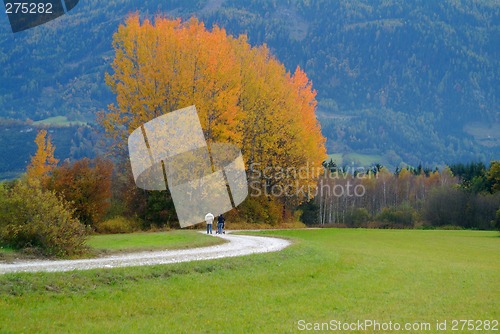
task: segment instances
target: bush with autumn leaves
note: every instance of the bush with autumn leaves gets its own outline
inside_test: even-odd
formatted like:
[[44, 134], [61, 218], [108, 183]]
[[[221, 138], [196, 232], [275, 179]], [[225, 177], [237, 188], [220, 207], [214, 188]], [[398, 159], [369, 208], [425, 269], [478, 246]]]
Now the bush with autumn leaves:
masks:
[[34, 187], [23, 181], [19, 181], [9, 188], [4, 185], [0, 185], [0, 244], [19, 249], [28, 249], [34, 253], [60, 257], [83, 254], [86, 250], [85, 242], [87, 233], [85, 226], [81, 224], [75, 216], [70, 204], [52, 191], [43, 190], [39, 187]]
[[98, 222], [102, 221], [110, 204], [111, 188], [112, 165], [109, 161], [98, 159], [92, 160], [84, 159], [71, 164], [67, 162], [57, 167], [58, 160], [54, 156], [54, 148], [45, 130], [41, 130], [35, 140], [38, 148], [36, 154], [32, 158], [26, 174], [20, 179], [5, 185], [1, 185], [0, 192], [0, 243], [15, 248], [30, 249], [43, 254], [53, 256], [65, 256], [83, 254], [86, 249], [85, 245], [86, 235], [93, 230]]

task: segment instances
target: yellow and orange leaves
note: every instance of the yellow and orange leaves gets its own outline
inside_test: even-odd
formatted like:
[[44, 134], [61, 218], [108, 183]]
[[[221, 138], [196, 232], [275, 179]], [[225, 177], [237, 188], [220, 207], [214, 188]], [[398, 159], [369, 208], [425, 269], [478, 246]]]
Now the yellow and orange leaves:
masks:
[[[254, 163], [273, 168], [300, 168], [305, 166], [320, 167], [325, 156], [324, 139], [315, 116], [316, 94], [306, 74], [299, 67], [292, 76], [279, 61], [273, 57], [266, 46], [254, 47], [250, 46], [245, 35], [234, 38], [218, 27], [208, 30], [203, 23], [194, 18], [185, 22], [158, 17], [152, 22], [145, 20], [141, 23], [136, 13], [129, 17], [115, 34], [113, 44], [116, 54], [112, 67], [114, 73], [106, 75], [106, 82], [117, 96], [116, 103], [111, 105], [107, 113], [101, 113], [99, 120], [109, 135], [116, 139], [123, 138], [143, 123], [168, 112], [194, 104], [197, 108], [205, 135], [209, 143], [214, 141], [234, 143], [241, 147], [247, 166]], [[314, 182], [313, 177], [306, 182]]]
[[37, 150], [35, 154], [31, 159], [31, 161], [27, 168], [27, 176], [29, 181], [32, 182], [32, 181], [41, 183], [45, 182], [46, 179], [49, 173], [56, 167], [59, 160], [54, 157], [55, 146], [51, 142], [50, 137], [47, 136], [47, 130], [40, 130], [35, 138], [35, 142], [37, 146]]

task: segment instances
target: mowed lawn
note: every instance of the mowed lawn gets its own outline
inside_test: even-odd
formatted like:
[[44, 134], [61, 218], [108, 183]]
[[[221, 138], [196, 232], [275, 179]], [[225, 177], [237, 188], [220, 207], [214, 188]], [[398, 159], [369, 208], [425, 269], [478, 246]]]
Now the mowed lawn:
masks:
[[[117, 253], [147, 251], [204, 247], [225, 243], [225, 240], [208, 236], [193, 230], [176, 230], [165, 232], [152, 232], [124, 234], [96, 235], [91, 235], [86, 242], [89, 248], [89, 253], [82, 257], [94, 257]], [[0, 261], [11, 261], [17, 258], [25, 258], [29, 259], [33, 257], [6, 247], [0, 247]]]
[[107, 235], [91, 235], [88, 241], [87, 245], [97, 252], [111, 253], [120, 252], [129, 252], [145, 250], [177, 249], [209, 246], [217, 244], [224, 243], [224, 239], [214, 238], [195, 231], [183, 230], [174, 230], [174, 231], [150, 233], [117, 234]]
[[[434, 333], [436, 321], [447, 321], [449, 330], [454, 319], [500, 320], [500, 239], [497, 232], [465, 231], [322, 229], [311, 230], [267, 231], [258, 234], [286, 237], [294, 241], [292, 246], [280, 252], [225, 259], [159, 266], [110, 269], [63, 273], [11, 274], [0, 276], [0, 332], [52, 333], [81, 332], [100, 333], [119, 332], [142, 333], [278, 333], [299, 332], [299, 324], [336, 321], [346, 322], [363, 321], [369, 319], [381, 322], [412, 323], [429, 322], [433, 327], [429, 333]], [[452, 333], [470, 332], [458, 330]]]

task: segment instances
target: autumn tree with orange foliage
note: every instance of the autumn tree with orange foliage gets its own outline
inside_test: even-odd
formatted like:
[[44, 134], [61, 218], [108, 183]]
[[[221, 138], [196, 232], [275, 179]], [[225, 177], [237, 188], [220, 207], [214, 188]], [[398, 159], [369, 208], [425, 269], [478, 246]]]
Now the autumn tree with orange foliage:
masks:
[[59, 160], [54, 157], [54, 153], [55, 147], [51, 142], [50, 136], [47, 136], [47, 130], [40, 130], [37, 134], [35, 141], [37, 146], [37, 150], [35, 154], [31, 159], [31, 161], [27, 168], [27, 177], [30, 184], [36, 183], [43, 184], [51, 171], [56, 167]]
[[109, 112], [102, 115], [100, 119], [106, 130], [112, 137], [120, 139], [119, 144], [124, 144], [127, 137], [133, 130], [151, 119], [180, 108], [195, 104], [199, 112], [207, 140], [216, 140], [230, 142], [241, 142], [241, 134], [236, 129], [238, 118], [242, 116], [238, 103], [238, 95], [240, 88], [239, 76], [235, 57], [231, 55], [231, 43], [224, 30], [215, 29], [211, 32], [207, 31], [202, 24], [194, 20], [181, 24], [180, 20], [157, 19], [154, 26], [147, 20], [140, 24], [137, 14], [128, 18], [125, 25], [121, 25], [114, 37], [115, 60], [112, 65], [114, 73], [106, 75], [106, 82], [117, 96], [117, 103], [109, 106]]
[[50, 178], [47, 182], [47, 188], [54, 191], [66, 200], [73, 208], [76, 216], [81, 223], [93, 227], [102, 220], [110, 205], [111, 191], [111, 181], [113, 165], [110, 161], [99, 159], [91, 160], [87, 158], [77, 161], [72, 164], [66, 162], [61, 166], [54, 169]]
[[184, 22], [157, 17], [153, 22], [145, 19], [142, 23], [137, 14], [129, 17], [114, 35], [113, 44], [116, 55], [112, 67], [114, 72], [106, 75], [106, 81], [116, 95], [116, 103], [109, 105], [109, 111], [100, 113], [99, 119], [109, 136], [117, 140], [117, 147], [125, 152], [127, 136], [135, 129], [153, 118], [190, 105], [196, 105], [208, 144], [214, 141], [232, 143], [241, 147], [247, 168], [251, 168], [263, 190], [278, 185], [287, 190], [288, 194], [298, 194], [297, 198], [304, 197], [296, 188], [306, 185], [314, 190], [317, 178], [314, 173], [302, 173], [302, 178], [295, 173], [281, 173], [286, 169], [319, 171], [326, 156], [325, 141], [315, 116], [316, 92], [306, 74], [298, 67], [292, 75], [272, 54], [266, 46], [252, 47], [244, 35], [235, 38], [227, 34], [225, 30], [217, 27], [207, 30], [203, 23], [195, 19]]

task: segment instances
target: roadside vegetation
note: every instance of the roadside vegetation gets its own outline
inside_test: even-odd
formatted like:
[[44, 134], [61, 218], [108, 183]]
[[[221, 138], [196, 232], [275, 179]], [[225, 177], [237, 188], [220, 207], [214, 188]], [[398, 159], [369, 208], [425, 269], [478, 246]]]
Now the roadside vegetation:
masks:
[[[147, 232], [141, 232], [126, 234], [93, 234], [88, 236], [83, 246], [85, 251], [77, 255], [71, 257], [85, 258], [103, 256], [113, 254], [146, 251], [168, 250], [189, 248], [206, 247], [215, 245], [225, 243], [224, 239], [210, 237], [193, 230], [167, 230], [169, 231]], [[8, 262], [21, 259], [31, 259], [41, 256], [39, 249], [31, 248], [17, 249], [10, 247], [0, 247], [0, 262]]]
[[127, 234], [90, 235], [87, 245], [95, 252], [102, 254], [156, 250], [179, 249], [188, 248], [205, 247], [224, 243], [225, 240], [208, 236], [193, 230], [172, 230], [161, 232], [146, 232]]

